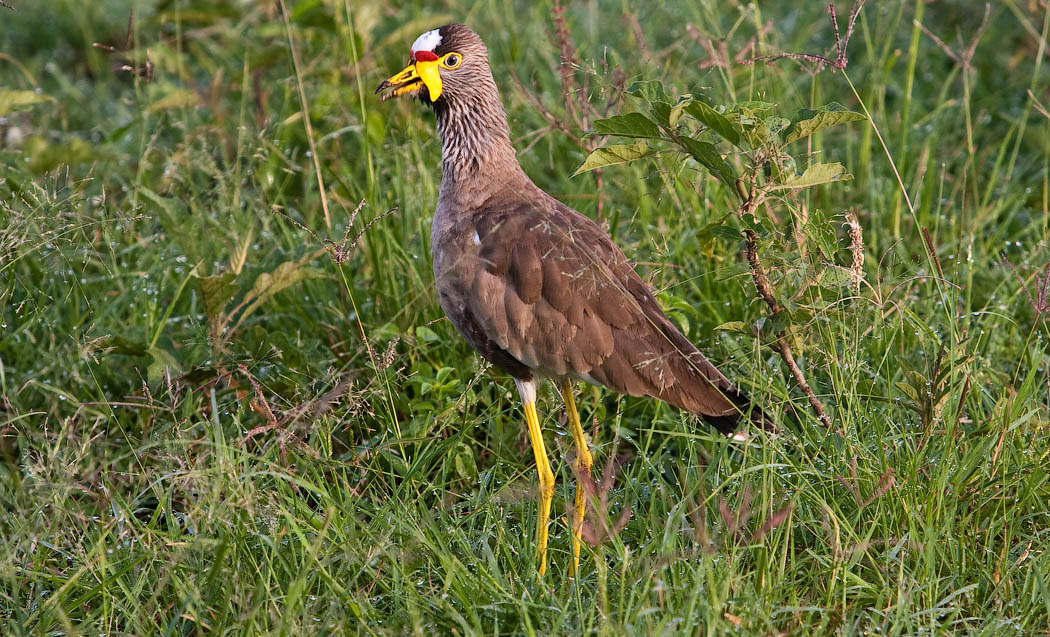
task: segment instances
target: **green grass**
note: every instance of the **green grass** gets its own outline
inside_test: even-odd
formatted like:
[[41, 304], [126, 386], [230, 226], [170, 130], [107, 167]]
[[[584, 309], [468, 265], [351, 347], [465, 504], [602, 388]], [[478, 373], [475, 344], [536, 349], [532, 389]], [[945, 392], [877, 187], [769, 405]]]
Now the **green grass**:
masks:
[[[784, 299], [816, 268], [850, 264], [843, 213], [855, 211], [863, 228], [865, 287], [807, 299], [822, 308], [794, 332], [799, 363], [836, 422], [832, 432], [819, 427], [779, 357], [752, 335], [713, 329], [732, 320], [750, 326], [765, 317], [735, 239], [707, 227], [729, 210], [731, 198], [717, 182], [670, 157], [604, 170], [600, 193], [591, 174], [567, 178], [583, 160], [578, 131], [551, 131], [535, 100], [560, 119], [564, 115], [550, 5], [493, 0], [389, 8], [385, 2], [289, 1], [287, 25], [273, 3], [148, 0], [9, 2], [17, 11], [0, 8], [0, 90], [39, 91], [41, 101], [2, 114], [0, 135], [0, 631], [6, 634], [604, 633], [611, 634], [1034, 634], [1050, 627], [1047, 321], [1001, 258], [1008, 258], [1033, 295], [1050, 256], [1050, 123], [1026, 92], [1047, 105], [1050, 14], [1033, 2], [997, 2], [966, 71], [915, 26], [916, 19], [958, 51], [977, 33], [982, 15], [967, 3], [871, 2], [860, 15], [845, 74], [792, 63], [699, 68], [708, 57], [685, 24], [737, 54], [757, 32], [758, 52], [828, 52], [834, 37], [822, 3], [760, 3], [760, 14], [730, 2], [683, 3], [673, 11], [639, 3], [572, 3], [567, 20], [597, 106], [619, 94], [614, 69], [725, 104], [754, 98], [777, 103], [785, 113], [834, 100], [873, 119], [829, 130], [798, 151], [798, 161], [842, 161], [856, 178], [773, 206], [779, 229], [763, 243], [763, 259]], [[476, 357], [442, 317], [433, 292], [427, 239], [441, 171], [432, 117], [415, 102], [376, 104], [370, 89], [401, 66], [417, 33], [450, 20], [469, 22], [486, 38], [523, 166], [539, 185], [589, 215], [601, 208], [611, 233], [658, 289], [673, 317], [717, 364], [777, 413], [790, 400], [802, 416], [781, 435], [734, 444], [665, 405], [585, 387], [580, 401], [600, 466], [615, 453], [627, 456], [608, 495], [610, 520], [631, 509], [622, 532], [585, 551], [580, 580], [569, 581], [570, 542], [563, 508], [573, 492], [557, 393], [547, 389], [540, 405], [558, 479], [548, 576], [535, 578], [535, 475], [512, 384]], [[341, 241], [351, 213], [363, 199], [350, 239], [385, 211], [338, 264], [319, 237]], [[303, 118], [309, 117], [332, 223], [328, 228]], [[627, 10], [640, 23], [648, 56], [621, 15]], [[152, 78], [112, 70], [123, 63], [143, 69], [148, 58]], [[924, 245], [921, 228], [928, 229], [943, 278]], [[266, 405], [280, 426], [247, 435], [267, 423]], [[266, 272], [278, 285], [251, 291]]]

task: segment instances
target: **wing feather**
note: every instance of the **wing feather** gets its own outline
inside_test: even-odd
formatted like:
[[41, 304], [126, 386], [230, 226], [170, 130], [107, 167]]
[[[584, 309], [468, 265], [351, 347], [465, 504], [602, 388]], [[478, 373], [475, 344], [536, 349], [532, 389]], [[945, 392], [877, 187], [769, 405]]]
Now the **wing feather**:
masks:
[[605, 385], [624, 394], [653, 396], [711, 420], [721, 428], [747, 404], [747, 399], [678, 331], [659, 306], [648, 286], [636, 273], [622, 252], [594, 222], [551, 198], [536, 202], [509, 201], [504, 205], [494, 202], [469, 218], [469, 233], [477, 232], [478, 264], [467, 302], [481, 329], [505, 351], [541, 376], [571, 376]]

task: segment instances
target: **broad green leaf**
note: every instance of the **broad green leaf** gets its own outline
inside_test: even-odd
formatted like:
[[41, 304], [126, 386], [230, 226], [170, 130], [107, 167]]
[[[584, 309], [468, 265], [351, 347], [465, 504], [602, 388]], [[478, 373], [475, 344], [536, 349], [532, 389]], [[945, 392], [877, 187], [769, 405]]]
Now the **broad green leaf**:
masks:
[[735, 184], [736, 178], [734, 170], [720, 155], [714, 145], [708, 142], [704, 142], [688, 137], [680, 137], [679, 142], [696, 161], [707, 168], [720, 180], [736, 192]]
[[277, 293], [303, 280], [324, 276], [322, 273], [305, 267], [308, 262], [324, 254], [327, 251], [323, 248], [310, 253], [296, 261], [287, 261], [281, 264], [271, 273], [263, 273], [258, 276], [253, 286], [246, 296], [245, 300], [251, 299], [250, 303], [241, 314], [234, 328], [240, 325], [246, 318]]
[[626, 163], [651, 155], [656, 152], [648, 148], [643, 139], [635, 144], [610, 145], [591, 152], [580, 167], [574, 172], [572, 176], [607, 166]]
[[55, 141], [49, 136], [33, 134], [24, 140], [21, 150], [29, 160], [28, 169], [37, 174], [41, 174], [62, 166], [71, 166], [76, 164], [94, 162], [107, 158], [107, 151], [100, 147], [78, 136], [73, 135], [65, 136], [64, 141]]
[[415, 328], [415, 335], [422, 340], [426, 342], [431, 343], [440, 341], [439, 335], [431, 328], [425, 325], [420, 325]]
[[180, 364], [173, 354], [166, 350], [157, 346], [149, 347], [148, 354], [152, 357], [152, 361], [147, 368], [147, 379], [151, 382], [156, 382], [162, 379], [166, 371], [170, 369], [172, 373], [180, 373], [182, 369]]
[[852, 285], [853, 281], [850, 269], [835, 265], [830, 265], [821, 270], [817, 278], [819, 285], [830, 289], [845, 287]]
[[799, 189], [836, 181], [851, 180], [853, 175], [846, 173], [844, 166], [840, 163], [822, 163], [809, 166], [802, 175], [795, 175], [788, 178], [781, 184], [772, 188], [772, 190], [787, 189]]
[[718, 247], [718, 242], [723, 241], [734, 245], [739, 243], [743, 238], [739, 228], [734, 225], [730, 215], [726, 214], [707, 224], [696, 233], [697, 241], [702, 253], [713, 258]]
[[719, 239], [726, 242], [733, 243], [741, 241], [743, 237], [739, 228], [733, 226], [728, 224], [720, 224], [716, 225], [710, 225], [697, 234], [702, 238], [710, 238]]
[[657, 80], [642, 80], [632, 83], [626, 90], [627, 94], [644, 99], [650, 102], [659, 101], [669, 101], [661, 83]]
[[758, 148], [764, 146], [770, 142], [772, 134], [769, 128], [764, 121], [753, 117], [746, 126], [745, 124], [744, 133], [751, 148]]
[[942, 337], [922, 318], [907, 305], [902, 305], [900, 309], [902, 316], [908, 319], [909, 323], [922, 331], [925, 337], [935, 342]]
[[602, 119], [594, 121], [595, 133], [601, 135], [615, 135], [628, 137], [661, 138], [660, 130], [657, 124], [641, 113], [628, 113], [630, 114], [616, 116], [606, 119]]
[[741, 321], [731, 321], [722, 324], [714, 328], [717, 331], [735, 332], [745, 334], [750, 334], [746, 324]]
[[290, 15], [291, 20], [296, 23], [305, 23], [310, 24], [309, 18], [309, 14], [316, 11], [321, 5], [320, 0], [308, 0], [296, 4]]
[[843, 123], [867, 119], [864, 114], [848, 110], [838, 103], [832, 103], [818, 109], [802, 109], [798, 111], [785, 137], [785, 143], [790, 143], [809, 136], [823, 129]]
[[149, 351], [149, 344], [139, 341], [134, 341], [121, 336], [113, 335], [109, 335], [100, 341], [97, 345], [97, 349], [105, 349], [117, 354], [133, 356], [143, 356]]
[[671, 106], [668, 117], [668, 123], [669, 127], [673, 127], [677, 126], [682, 116], [685, 112], [686, 107], [693, 102], [693, 98], [687, 95], [682, 97], [681, 97], [677, 103]]
[[786, 129], [791, 125], [791, 121], [786, 118], [778, 116], [772, 116], [764, 119], [763, 122], [769, 131], [774, 134], [778, 134]]
[[[772, 225], [767, 216], [757, 216], [753, 214], [746, 214], [738, 217], [736, 222], [740, 224], [742, 229], [746, 229], [756, 233], [758, 236], [763, 237], [770, 235], [775, 229]], [[788, 253], [781, 258], [787, 259], [798, 258]]]
[[652, 113], [658, 124], [665, 127], [670, 127], [671, 104], [661, 101], [651, 102], [652, 109]]
[[915, 388], [908, 383], [903, 381], [897, 381], [894, 385], [912, 400], [917, 401], [918, 399], [918, 393]]
[[770, 317], [765, 326], [771, 333], [791, 338], [789, 331], [794, 322], [789, 311], [780, 311]]
[[175, 216], [174, 201], [173, 199], [162, 196], [150, 189], [139, 184], [137, 187], [140, 193], [144, 195], [161, 209], [163, 213], [171, 216]]
[[751, 113], [760, 113], [768, 111], [776, 107], [776, 103], [770, 103], [762, 101], [753, 100], [739, 103], [734, 106], [734, 110], [747, 111]]
[[36, 104], [56, 101], [53, 97], [31, 90], [0, 89], [0, 116], [19, 110], [22, 110]]
[[454, 464], [456, 472], [461, 479], [474, 481], [477, 476], [477, 467], [473, 451], [468, 445], [461, 443], [458, 447], [454, 460]]
[[928, 388], [932, 389], [929, 379], [925, 376], [914, 370], [910, 370], [906, 373], [910, 380], [910, 383], [915, 389]]
[[387, 322], [369, 329], [369, 338], [379, 341], [387, 342], [394, 338], [398, 338], [402, 332], [401, 328], [396, 324], [392, 322]]
[[734, 145], [738, 145], [740, 140], [740, 133], [728, 119], [724, 116], [705, 103], [700, 101], [694, 101], [685, 105], [685, 110], [691, 115], [710, 129]]
[[220, 318], [224, 312], [227, 303], [233, 296], [238, 288], [234, 282], [236, 275], [232, 272], [226, 272], [219, 275], [200, 277], [199, 282], [203, 297], [205, 312], [210, 321], [214, 321]]

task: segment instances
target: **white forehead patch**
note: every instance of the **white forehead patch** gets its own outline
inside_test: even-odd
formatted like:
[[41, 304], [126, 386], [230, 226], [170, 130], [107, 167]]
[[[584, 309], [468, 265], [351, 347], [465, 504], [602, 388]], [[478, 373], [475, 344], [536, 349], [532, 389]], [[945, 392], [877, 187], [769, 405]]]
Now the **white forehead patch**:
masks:
[[442, 40], [439, 30], [435, 29], [424, 33], [417, 38], [410, 48], [413, 54], [419, 51], [435, 51], [440, 44]]

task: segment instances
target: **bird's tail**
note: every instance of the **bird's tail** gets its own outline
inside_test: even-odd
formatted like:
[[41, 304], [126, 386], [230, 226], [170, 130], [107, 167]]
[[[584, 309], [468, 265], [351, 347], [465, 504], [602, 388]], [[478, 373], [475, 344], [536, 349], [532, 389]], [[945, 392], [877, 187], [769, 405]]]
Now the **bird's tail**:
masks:
[[722, 391], [733, 403], [739, 412], [721, 416], [703, 415], [704, 420], [713, 426], [720, 432], [726, 435], [734, 435], [745, 432], [747, 423], [770, 433], [776, 433], [780, 430], [777, 424], [762, 408], [755, 404], [740, 390], [733, 388], [731, 391]]

